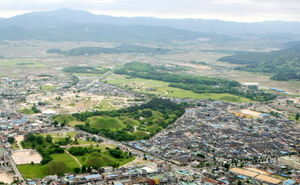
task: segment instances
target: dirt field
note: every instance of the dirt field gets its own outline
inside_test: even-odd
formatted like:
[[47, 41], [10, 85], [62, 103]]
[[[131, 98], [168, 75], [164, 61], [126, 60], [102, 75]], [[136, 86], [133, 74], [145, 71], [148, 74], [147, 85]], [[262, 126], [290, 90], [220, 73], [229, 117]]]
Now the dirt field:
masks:
[[13, 182], [13, 180], [9, 174], [5, 172], [0, 172], [0, 182], [8, 183], [9, 184]]
[[262, 114], [262, 113], [250, 110], [246, 109], [241, 109], [240, 111], [244, 114], [246, 114], [257, 117], [261, 114]]
[[21, 150], [17, 151], [14, 151], [11, 156], [14, 161], [16, 165], [25, 164], [29, 164], [33, 161], [35, 163], [40, 163], [40, 162], [42, 159], [41, 155], [39, 153], [35, 152], [33, 154], [29, 154], [34, 150]]
[[248, 169], [248, 167], [245, 169], [257, 172], [261, 174], [269, 175], [273, 174], [272, 173], [262, 170], [255, 168], [253, 168], [249, 167]]
[[273, 184], [278, 184], [282, 182], [282, 180], [274, 178], [264, 175], [260, 175], [254, 178], [256, 178]]
[[236, 173], [252, 177], [254, 177], [258, 175], [259, 175], [259, 173], [250, 171], [248, 170], [243, 169], [239, 168], [231, 168], [230, 171]]

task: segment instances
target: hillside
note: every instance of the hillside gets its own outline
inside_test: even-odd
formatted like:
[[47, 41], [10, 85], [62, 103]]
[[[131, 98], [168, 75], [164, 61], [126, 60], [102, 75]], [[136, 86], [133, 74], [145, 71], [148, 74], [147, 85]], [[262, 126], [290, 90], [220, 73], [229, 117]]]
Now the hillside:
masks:
[[293, 46], [289, 48], [284, 49], [270, 52], [265, 52], [261, 53], [255, 52], [244, 53], [220, 58], [218, 61], [227, 62], [237, 64], [245, 64], [242, 66], [237, 67], [233, 69], [242, 70], [254, 72], [277, 73], [270, 79], [284, 81], [292, 79], [300, 79], [300, 75], [298, 74], [300, 71], [300, 44]]

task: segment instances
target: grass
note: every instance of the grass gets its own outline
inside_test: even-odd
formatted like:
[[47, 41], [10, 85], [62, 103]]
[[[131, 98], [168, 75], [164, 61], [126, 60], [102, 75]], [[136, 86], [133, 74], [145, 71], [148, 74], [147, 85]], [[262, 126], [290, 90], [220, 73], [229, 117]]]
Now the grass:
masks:
[[103, 100], [96, 106], [98, 107], [94, 107], [99, 109], [102, 110], [115, 110], [118, 108], [109, 103], [113, 103], [115, 101], [111, 100]]
[[71, 115], [67, 114], [68, 115], [61, 115], [54, 119], [54, 121], [56, 121], [60, 123], [63, 123], [65, 121], [67, 123], [71, 122], [77, 119], [75, 118]]
[[139, 131], [137, 131], [131, 134], [135, 136], [136, 136], [140, 138], [143, 138], [144, 136], [148, 136], [148, 134], [146, 132], [138, 130]]
[[53, 138], [56, 137], [66, 137], [70, 136], [72, 139], [74, 137], [79, 133], [75, 132], [62, 132], [58, 133], [54, 133], [40, 134], [43, 136], [49, 135], [53, 137]]
[[73, 172], [73, 168], [78, 167], [80, 167], [78, 163], [76, 162], [74, 158], [73, 158], [67, 153], [65, 152], [61, 154], [53, 154], [50, 156], [54, 159], [52, 160], [62, 161], [66, 163], [69, 167], [71, 172]]
[[226, 93], [222, 93], [218, 94], [216, 93], [207, 93], [201, 94], [195, 93], [191, 91], [181, 89], [172, 87], [167, 87], [163, 88], [158, 88], [167, 91], [169, 91], [169, 93], [167, 96], [167, 97], [184, 98], [203, 99], [210, 99], [223, 101], [232, 102], [252, 102], [250, 99], [233, 95]]
[[34, 111], [30, 109], [25, 108], [23, 109], [18, 112], [25, 114], [30, 114], [28, 115], [34, 114]]
[[68, 125], [73, 127], [78, 124], [84, 124], [84, 122], [75, 120], [70, 122], [69, 121]]
[[[108, 166], [117, 163], [121, 166], [130, 162], [134, 160], [136, 158], [133, 156], [131, 156], [125, 159], [119, 159], [112, 157], [109, 153], [109, 151], [105, 150], [100, 152], [100, 157], [97, 157], [97, 162], [101, 164], [101, 166]], [[85, 163], [89, 163], [89, 159], [93, 158], [95, 156], [92, 154], [86, 154], [83, 156], [75, 156], [82, 165], [90, 166], [89, 165]]]
[[80, 145], [83, 144], [99, 144], [99, 143], [91, 140], [87, 141], [81, 139], [77, 139], [77, 140]]
[[139, 121], [129, 118], [128, 118], [124, 120], [124, 124], [134, 126], [138, 126], [140, 124]]
[[32, 165], [30, 164], [26, 164], [24, 165], [19, 165], [17, 166], [19, 170], [23, 176], [25, 180], [27, 179], [42, 178], [46, 176], [46, 165], [36, 164]]
[[57, 87], [46, 85], [44, 86], [42, 86], [41, 89], [44, 90], [55, 90], [56, 88]]
[[108, 75], [110, 76], [106, 79], [102, 81], [107, 81], [107, 83], [115, 85], [126, 84], [130, 82], [128, 80], [124, 78], [126, 76], [112, 75]]
[[[27, 179], [42, 178], [46, 176], [47, 175], [46, 172], [47, 165], [36, 164], [32, 165], [31, 164], [27, 164], [25, 165], [19, 165], [17, 166], [24, 178]], [[68, 172], [73, 173], [74, 173], [73, 168], [78, 167], [80, 167], [78, 163], [68, 154], [66, 153], [62, 153], [64, 154], [53, 154], [50, 156], [54, 159], [53, 160], [61, 161], [65, 162], [68, 166]]]
[[89, 118], [90, 122], [91, 120], [91, 126], [95, 128], [103, 128], [110, 129], [114, 130], [124, 128], [125, 126], [122, 122], [122, 121], [116, 118], [107, 117], [98, 116], [94, 116]]

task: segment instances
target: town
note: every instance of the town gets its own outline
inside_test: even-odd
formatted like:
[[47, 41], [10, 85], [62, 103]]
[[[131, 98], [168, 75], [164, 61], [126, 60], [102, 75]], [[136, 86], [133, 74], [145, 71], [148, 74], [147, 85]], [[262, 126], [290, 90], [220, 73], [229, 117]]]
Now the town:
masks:
[[[187, 105], [184, 114], [172, 124], [165, 129], [160, 131], [148, 140], [141, 140], [117, 142], [104, 137], [83, 131], [66, 124], [53, 125], [53, 115], [69, 114], [88, 110], [93, 112], [95, 107], [100, 107], [101, 102], [113, 99], [114, 103], [105, 104], [107, 106], [121, 108], [139, 105], [148, 100], [147, 96], [99, 81], [94, 81], [89, 79], [81, 80], [70, 88], [64, 88], [73, 82], [49, 77], [41, 77], [31, 75], [24, 79], [10, 78], [6, 77], [1, 79], [2, 95], [0, 130], [1, 145], [0, 150], [0, 179], [5, 183], [32, 184], [184, 184], [237, 184], [244, 182], [255, 184], [296, 184], [300, 182], [300, 175], [298, 163], [300, 159], [299, 154], [299, 123], [288, 119], [284, 114], [277, 114], [273, 115], [268, 112], [275, 104], [298, 105], [298, 98], [280, 97], [270, 105], [257, 102], [243, 103], [232, 103], [208, 99], [166, 98], [175, 103], [183, 103]], [[24, 137], [31, 133], [37, 133], [46, 135], [51, 134], [54, 139], [56, 135], [66, 137], [70, 132], [75, 132], [73, 140], [88, 141], [91, 137], [94, 143], [84, 144], [93, 147], [104, 145], [117, 148], [128, 153], [135, 158], [132, 162], [119, 166], [107, 166], [85, 169], [81, 169], [76, 173], [66, 173], [62, 175], [47, 175], [43, 178], [25, 179], [18, 168], [23, 165], [34, 165], [39, 164], [43, 157], [34, 149], [22, 148]], [[50, 86], [55, 83], [59, 88], [50, 91], [40, 86]], [[24, 110], [37, 111], [33, 114], [25, 114]], [[64, 148], [70, 148], [73, 144], [67, 144]], [[144, 101], [131, 101], [140, 99]]]

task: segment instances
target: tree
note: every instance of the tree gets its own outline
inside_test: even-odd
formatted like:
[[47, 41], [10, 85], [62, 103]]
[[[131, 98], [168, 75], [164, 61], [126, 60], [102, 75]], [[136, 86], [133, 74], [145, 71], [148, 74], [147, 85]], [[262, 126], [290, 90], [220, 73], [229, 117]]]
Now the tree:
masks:
[[57, 123], [59, 122], [55, 120], [52, 124], [56, 127], [59, 123]]
[[12, 144], [15, 140], [15, 138], [13, 137], [8, 137], [8, 142]]
[[41, 145], [41, 143], [42, 145], [44, 141], [43, 136], [39, 136], [41, 135], [37, 136], [36, 135], [36, 139], [37, 143]]
[[45, 140], [49, 143], [53, 142], [52, 141], [52, 136], [51, 135], [47, 135]]
[[31, 161], [31, 165], [35, 164], [33, 163], [35, 162]]
[[239, 179], [238, 184], [238, 185], [242, 185], [242, 183]]
[[295, 117], [295, 120], [298, 121], [300, 117], [300, 114], [298, 112]]
[[64, 120], [61, 124], [62, 129], [66, 124], [66, 120]]
[[82, 166], [81, 172], [84, 173], [86, 172], [86, 166]]
[[74, 171], [77, 175], [80, 171], [80, 168], [79, 167], [75, 167], [74, 170]]

